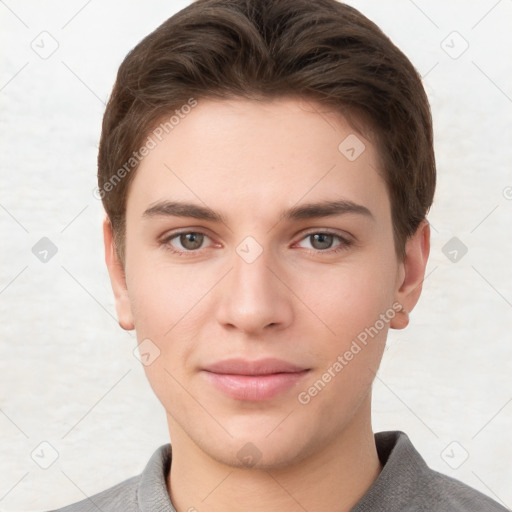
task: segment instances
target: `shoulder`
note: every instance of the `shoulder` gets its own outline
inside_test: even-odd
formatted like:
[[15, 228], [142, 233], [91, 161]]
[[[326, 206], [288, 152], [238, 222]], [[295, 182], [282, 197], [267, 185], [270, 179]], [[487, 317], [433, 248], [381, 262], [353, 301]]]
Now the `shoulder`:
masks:
[[49, 512], [135, 512], [151, 510], [165, 510], [169, 512], [175, 512], [166, 488], [166, 476], [169, 472], [172, 455], [171, 445], [168, 443], [159, 447], [153, 454], [141, 474], [127, 479], [107, 489], [73, 504]]
[[138, 512], [137, 495], [138, 488], [140, 483], [141, 475], [130, 478], [92, 496], [75, 503], [53, 511], [47, 512], [98, 512], [99, 509], [103, 512], [114, 512], [118, 511], [131, 512]]
[[386, 431], [375, 434], [376, 447], [383, 467], [379, 476], [367, 493], [351, 512], [368, 512], [378, 510], [391, 510], [399, 512], [507, 512], [507, 509], [489, 497], [466, 484], [449, 476], [445, 475], [430, 468], [415, 448], [408, 436], [402, 431]]
[[429, 504], [431, 510], [461, 512], [504, 512], [509, 510], [507, 509], [489, 497], [466, 484], [456, 479], [428, 468], [426, 474], [424, 486], [420, 496]]

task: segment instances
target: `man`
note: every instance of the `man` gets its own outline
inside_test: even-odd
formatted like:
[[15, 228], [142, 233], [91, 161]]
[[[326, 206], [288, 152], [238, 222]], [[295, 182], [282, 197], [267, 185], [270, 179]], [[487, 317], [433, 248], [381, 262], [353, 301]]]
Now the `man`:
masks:
[[155, 451], [143, 473], [61, 511], [310, 511], [503, 511], [504, 507], [462, 483], [428, 468], [403, 431], [373, 433], [371, 422], [371, 387], [381, 360], [389, 328], [404, 329], [419, 298], [430, 246], [427, 216], [435, 190], [435, 165], [430, 109], [421, 81], [411, 63], [372, 22], [350, 7], [332, 0], [198, 0], [165, 22], [131, 51], [122, 64], [104, 117], [98, 160], [99, 192], [107, 213], [104, 228], [106, 257], [121, 328], [136, 331], [146, 375], [166, 412], [171, 442]]

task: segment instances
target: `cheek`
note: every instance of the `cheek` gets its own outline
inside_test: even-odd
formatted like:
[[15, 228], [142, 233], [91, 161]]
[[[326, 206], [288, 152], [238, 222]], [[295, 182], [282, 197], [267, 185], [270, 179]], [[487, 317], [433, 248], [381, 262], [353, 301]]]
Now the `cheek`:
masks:
[[[384, 350], [389, 324], [397, 312], [393, 309], [394, 287], [394, 272], [393, 259], [380, 256], [364, 262], [360, 261], [341, 271], [332, 272], [323, 279], [310, 280], [315, 286], [303, 284], [302, 294], [307, 297], [311, 309], [322, 322], [316, 321], [318, 334], [312, 347], [319, 363], [317, 371], [308, 383], [311, 393], [305, 388], [304, 402], [310, 400], [319, 411], [333, 401], [346, 405], [339, 410], [350, 410], [368, 389], [378, 368]], [[322, 398], [316, 399], [316, 394], [321, 394]], [[310, 327], [314, 319], [307, 322]]]
[[137, 255], [134, 251], [127, 279], [137, 338], [142, 350], [147, 346], [150, 353], [156, 354], [154, 361], [146, 365], [142, 356], [145, 373], [153, 389], [158, 397], [179, 401], [182, 390], [177, 381], [181, 382], [193, 363], [191, 356], [198, 351], [198, 327], [204, 323], [204, 313], [201, 307], [201, 299], [212, 285], [197, 286], [201, 280], [191, 265], [171, 266], [152, 261], [143, 254]]
[[133, 255], [127, 280], [129, 294], [135, 319], [135, 325], [138, 336], [151, 337], [162, 339], [172, 336], [172, 331], [175, 325], [179, 326], [182, 318], [186, 322], [204, 292], [198, 284], [197, 273], [194, 274], [192, 265], [172, 266], [153, 261], [143, 253]]
[[297, 392], [297, 401], [306, 413], [319, 418], [330, 417], [334, 430], [350, 419], [350, 412], [356, 411], [358, 406], [371, 388], [371, 384], [379, 367], [385, 345], [390, 320], [394, 317], [392, 286], [388, 285], [385, 278], [381, 286], [376, 286], [379, 272], [358, 272], [354, 271], [332, 281], [327, 291], [314, 293], [316, 300], [316, 311], [326, 325], [319, 324], [319, 335], [315, 338], [314, 351], [317, 361], [316, 370]]
[[[190, 276], [186, 271], [181, 272], [176, 269], [162, 268], [141, 261], [138, 267], [132, 266], [132, 272], [128, 284], [137, 337], [140, 348], [141, 361], [148, 381], [155, 394], [167, 411], [179, 410], [183, 415], [194, 408], [183, 387], [186, 383], [187, 363], [190, 359], [190, 354], [197, 350], [196, 337], [190, 328], [200, 321], [195, 315], [200, 310], [194, 307], [198, 302], [201, 290], [190, 286]], [[147, 352], [149, 356], [143, 357]]]
[[385, 263], [385, 258], [375, 258], [374, 261], [360, 262], [354, 262], [344, 267], [332, 268], [322, 272], [316, 271], [308, 276], [303, 274], [295, 278], [296, 288], [300, 290], [299, 295], [305, 298], [304, 302], [309, 306], [310, 312], [320, 320], [319, 324], [325, 331], [323, 338], [331, 342], [338, 340], [345, 343], [353, 338], [367, 327], [373, 325], [380, 315], [386, 312], [392, 305], [395, 293], [394, 284], [394, 268], [392, 264]]

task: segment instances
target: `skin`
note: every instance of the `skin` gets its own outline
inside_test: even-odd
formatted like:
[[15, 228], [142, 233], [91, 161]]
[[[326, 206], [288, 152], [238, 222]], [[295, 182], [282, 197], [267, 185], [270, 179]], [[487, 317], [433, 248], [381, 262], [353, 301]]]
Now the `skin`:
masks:
[[[150, 384], [166, 411], [173, 456], [166, 486], [177, 511], [313, 511], [328, 510], [349, 511], [372, 485], [382, 469], [377, 455], [371, 423], [371, 387], [384, 350], [388, 328], [403, 329], [420, 295], [429, 251], [429, 226], [425, 220], [407, 241], [405, 261], [398, 259], [394, 245], [390, 203], [373, 143], [356, 133], [366, 148], [356, 160], [350, 162], [337, 147], [354, 130], [343, 117], [314, 102], [290, 97], [271, 101], [229, 100], [202, 100], [142, 161], [128, 193], [126, 219], [126, 258], [123, 266], [117, 257], [108, 218], [104, 224], [105, 251], [121, 327], [136, 330], [139, 343], [148, 338], [160, 351], [160, 356], [144, 368]], [[264, 402], [237, 400], [213, 388], [201, 370], [208, 364], [234, 356], [255, 360], [274, 356], [311, 370], [292, 388]], [[349, 348], [356, 336], [374, 323], [397, 302], [407, 311], [398, 313], [306, 404], [299, 403], [298, 394], [310, 388]], [[280, 219], [280, 212], [305, 203], [341, 199], [366, 207], [372, 215], [349, 212], [334, 216], [288, 221]], [[193, 202], [222, 213], [226, 223], [167, 215], [143, 215], [147, 209], [164, 200]], [[262, 254], [249, 264], [236, 250], [248, 235], [262, 248]], [[249, 442], [257, 448], [260, 458], [249, 468], [236, 453]], [[179, 230], [204, 233], [202, 242], [174, 235]], [[327, 232], [337, 235], [320, 241], [310, 235]]]

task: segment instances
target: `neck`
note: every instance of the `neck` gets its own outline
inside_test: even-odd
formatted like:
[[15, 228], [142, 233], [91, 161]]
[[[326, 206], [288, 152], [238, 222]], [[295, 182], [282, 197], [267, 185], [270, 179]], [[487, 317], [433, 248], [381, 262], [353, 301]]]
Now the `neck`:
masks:
[[219, 512], [227, 510], [235, 512], [278, 510], [282, 512], [329, 510], [340, 512], [349, 512], [365, 494], [377, 478], [382, 468], [377, 452], [371, 425], [371, 414], [370, 410], [371, 394], [369, 393], [348, 425], [320, 450], [288, 466], [271, 469], [254, 469], [233, 467], [213, 459], [197, 446], [183, 430], [168, 417], [171, 434], [172, 452], [171, 469], [167, 478], [167, 488], [174, 506], [178, 512]]

